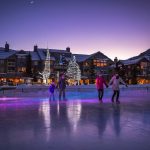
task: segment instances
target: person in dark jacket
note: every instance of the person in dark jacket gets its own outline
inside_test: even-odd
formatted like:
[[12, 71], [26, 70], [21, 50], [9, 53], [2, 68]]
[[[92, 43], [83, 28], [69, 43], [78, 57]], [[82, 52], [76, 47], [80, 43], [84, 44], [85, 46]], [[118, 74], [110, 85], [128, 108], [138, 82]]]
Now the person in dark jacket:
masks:
[[63, 96], [64, 101], [66, 97], [65, 96], [66, 83], [65, 76], [66, 75], [62, 74], [58, 83], [59, 93], [59, 99], [60, 101], [63, 94]]
[[49, 99], [51, 100], [53, 98], [54, 101], [55, 99], [54, 92], [56, 87], [54, 81], [54, 79], [52, 79], [52, 82], [49, 87], [50, 97]]

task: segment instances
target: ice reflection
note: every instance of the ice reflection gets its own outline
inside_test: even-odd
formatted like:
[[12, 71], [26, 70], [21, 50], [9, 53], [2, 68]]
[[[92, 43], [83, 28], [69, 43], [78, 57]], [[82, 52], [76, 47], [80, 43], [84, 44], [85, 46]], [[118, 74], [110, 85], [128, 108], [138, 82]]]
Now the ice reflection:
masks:
[[98, 111], [97, 118], [98, 119], [97, 122], [98, 133], [100, 138], [102, 138], [107, 127], [109, 121], [110, 115], [110, 113], [104, 108], [106, 107], [101, 106]]
[[121, 129], [120, 122], [120, 106], [118, 105], [114, 105], [113, 108], [113, 118], [114, 126], [114, 130], [117, 136], [121, 135], [120, 134]]
[[50, 105], [48, 100], [46, 101], [42, 101], [42, 102], [39, 108], [39, 112], [43, 117], [44, 121], [44, 125], [46, 129], [46, 140], [48, 141], [50, 139], [51, 127], [51, 120], [50, 109]]
[[70, 124], [73, 128], [73, 132], [76, 132], [77, 126], [80, 119], [82, 110], [81, 101], [75, 101], [77, 102], [70, 101], [72, 102], [68, 102], [67, 105], [67, 116]]
[[128, 149], [145, 150], [149, 150], [150, 144], [149, 140], [150, 138], [150, 106], [149, 95], [147, 95], [147, 100], [142, 97], [121, 99], [122, 100], [120, 105], [115, 104], [111, 105], [110, 101], [104, 101], [103, 105], [98, 103], [97, 99], [93, 99], [75, 100], [70, 99], [67, 101], [49, 101], [48, 97], [46, 98], [25, 98], [15, 99], [0, 101], [0, 150], [10, 149], [15, 150], [19, 149], [30, 150], [34, 149], [38, 150], [40, 149], [47, 150], [54, 149], [52, 150], [65, 149], [73, 150], [84, 149], [88, 150], [91, 149], [119, 149], [123, 150]]
[[58, 118], [60, 114], [60, 104], [58, 100], [57, 102], [57, 114]]

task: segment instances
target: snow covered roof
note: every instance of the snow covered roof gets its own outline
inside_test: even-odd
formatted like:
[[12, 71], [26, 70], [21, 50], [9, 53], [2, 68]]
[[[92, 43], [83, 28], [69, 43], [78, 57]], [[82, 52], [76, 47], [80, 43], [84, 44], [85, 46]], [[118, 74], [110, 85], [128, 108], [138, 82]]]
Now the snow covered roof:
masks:
[[90, 55], [78, 54], [72, 54], [77, 57], [76, 58], [77, 62], [81, 62], [86, 60], [92, 57], [93, 57], [98, 54], [98, 58], [102, 59], [111, 60], [110, 58], [109, 58], [105, 55], [99, 51]]
[[29, 55], [30, 51], [18, 50], [20, 51], [15, 51], [17, 52], [16, 55]]
[[38, 49], [37, 51], [39, 56], [41, 60], [45, 60], [46, 56], [44, 53], [45, 50], [46, 52], [46, 49]]
[[38, 52], [30, 52], [31, 58], [31, 59], [35, 61], [36, 60], [40, 60], [40, 58], [37, 53]]
[[147, 57], [142, 57], [135, 59], [121, 60], [119, 61], [122, 63], [125, 65], [129, 65], [136, 64], [143, 59], [147, 59], [148, 61]]
[[146, 59], [150, 61], [150, 56], [145, 56]]
[[[45, 60], [46, 58], [46, 52], [45, 54], [46, 50], [47, 49], [38, 49], [37, 52], [31, 52], [31, 59], [34, 60]], [[50, 60], [55, 60], [55, 57], [51, 56], [50, 55]]]
[[13, 55], [18, 52], [14, 50], [5, 51], [3, 48], [0, 48], [0, 59], [5, 59], [11, 56], [12, 55]]
[[65, 50], [52, 49], [50, 49], [50, 54], [51, 52], [60, 53], [71, 53]]
[[[38, 61], [39, 60], [45, 60], [46, 58], [46, 53], [47, 49], [40, 49], [42, 48], [36, 50], [38, 51], [36, 52], [35, 52], [31, 55], [37, 55], [34, 53], [37, 53], [37, 54], [39, 57]], [[67, 52], [66, 50], [59, 50], [53, 49], [49, 49], [50, 53], [69, 53], [71, 52]], [[51, 60], [56, 60], [55, 57], [51, 56], [51, 58], [50, 56]], [[33, 56], [33, 59], [35, 57], [36, 60], [38, 58], [36, 57], [38, 56]]]
[[78, 54], [74, 54], [72, 55], [76, 57], [76, 61], [79, 62], [81, 62], [89, 58], [90, 55]]

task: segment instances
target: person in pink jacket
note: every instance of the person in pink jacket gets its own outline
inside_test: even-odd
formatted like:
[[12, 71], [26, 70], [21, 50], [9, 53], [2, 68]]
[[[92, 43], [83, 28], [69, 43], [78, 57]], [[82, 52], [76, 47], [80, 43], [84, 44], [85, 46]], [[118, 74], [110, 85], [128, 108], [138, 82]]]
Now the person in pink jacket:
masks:
[[120, 78], [118, 73], [116, 73], [111, 79], [109, 83], [109, 85], [112, 85], [112, 88], [114, 92], [113, 91], [112, 100], [111, 98], [112, 102], [114, 102], [114, 98], [116, 95], [116, 103], [120, 103], [119, 98], [120, 93], [120, 89], [119, 86], [121, 82], [122, 84], [126, 85], [127, 88], [127, 84], [123, 81], [121, 77]]
[[105, 80], [102, 75], [103, 74], [99, 74], [97, 78], [96, 79], [96, 87], [98, 91], [98, 97], [100, 102], [102, 103], [103, 101], [102, 100], [104, 92], [104, 83], [107, 88], [108, 86]]

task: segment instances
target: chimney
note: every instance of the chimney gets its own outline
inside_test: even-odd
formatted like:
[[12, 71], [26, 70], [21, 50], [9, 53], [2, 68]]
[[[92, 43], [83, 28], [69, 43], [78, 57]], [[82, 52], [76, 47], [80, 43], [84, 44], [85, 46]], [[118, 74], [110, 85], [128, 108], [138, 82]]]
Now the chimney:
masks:
[[6, 41], [5, 47], [5, 51], [8, 52], [9, 50], [9, 45]]
[[34, 52], [36, 52], [38, 48], [38, 46], [36, 45], [34, 45]]
[[66, 50], [68, 52], [70, 52], [70, 47], [67, 47]]
[[114, 59], [114, 63], [117, 63], [118, 62], [118, 58], [116, 56]]

